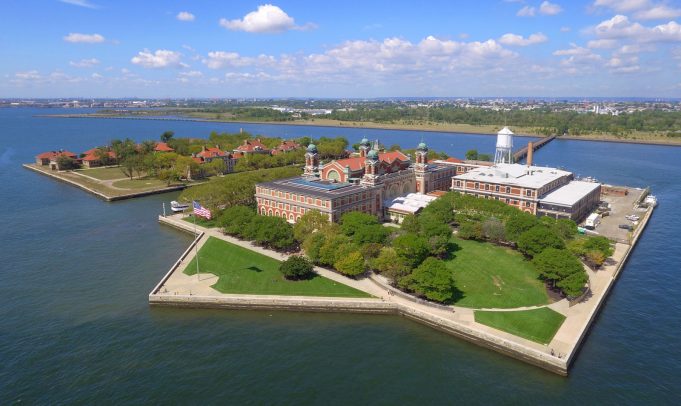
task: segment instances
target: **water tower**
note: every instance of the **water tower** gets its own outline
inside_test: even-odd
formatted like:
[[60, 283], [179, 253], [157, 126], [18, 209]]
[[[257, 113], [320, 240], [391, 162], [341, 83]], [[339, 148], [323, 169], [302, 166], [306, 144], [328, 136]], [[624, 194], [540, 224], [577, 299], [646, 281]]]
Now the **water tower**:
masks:
[[499, 131], [497, 136], [496, 151], [494, 161], [495, 164], [504, 163], [512, 163], [513, 135], [514, 134], [508, 127], [504, 127], [503, 129]]

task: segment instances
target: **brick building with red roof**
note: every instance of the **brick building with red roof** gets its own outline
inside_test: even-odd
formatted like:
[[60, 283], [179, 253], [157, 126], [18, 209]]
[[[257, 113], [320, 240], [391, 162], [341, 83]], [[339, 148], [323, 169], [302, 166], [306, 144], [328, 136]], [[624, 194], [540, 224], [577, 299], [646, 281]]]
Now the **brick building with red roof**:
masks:
[[237, 147], [233, 152], [240, 153], [245, 155], [250, 154], [270, 154], [271, 150], [262, 143], [259, 138], [251, 140], [250, 139], [244, 140], [243, 144]]

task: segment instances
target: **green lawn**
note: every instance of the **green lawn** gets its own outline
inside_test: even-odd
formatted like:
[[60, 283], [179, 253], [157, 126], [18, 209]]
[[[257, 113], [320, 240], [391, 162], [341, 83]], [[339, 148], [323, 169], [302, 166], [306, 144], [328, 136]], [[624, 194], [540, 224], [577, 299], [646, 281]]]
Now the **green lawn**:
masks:
[[456, 301], [455, 305], [476, 308], [510, 308], [548, 304], [549, 298], [543, 283], [538, 278], [537, 273], [530, 263], [518, 252], [488, 243], [453, 238], [452, 243], [456, 245], [456, 249], [451, 253], [451, 258], [446, 261], [449, 268], [453, 271], [456, 285], [462, 293], [462, 297]]
[[146, 178], [138, 179], [136, 178], [132, 180], [129, 179], [117, 181], [112, 184], [115, 187], [129, 189], [155, 189], [168, 187], [166, 182], [157, 179], [151, 178]]
[[78, 171], [84, 175], [92, 177], [101, 180], [109, 180], [125, 178], [127, 177], [123, 173], [119, 167], [110, 167], [108, 168], [101, 168], [85, 169]]
[[537, 309], [520, 311], [475, 311], [475, 321], [482, 324], [492, 327], [541, 344], [548, 344], [560, 327], [565, 319], [565, 316], [548, 308], [541, 308]]
[[[280, 262], [276, 260], [216, 238], [210, 237], [199, 252], [199, 263], [201, 272], [212, 273], [220, 277], [218, 282], [212, 287], [223, 293], [306, 296], [343, 297], [349, 297], [366, 298], [371, 296], [363, 292], [320, 276], [315, 277], [309, 280], [297, 281], [287, 281], [278, 270]], [[196, 259], [193, 259], [184, 272], [190, 276], [196, 273]]]
[[[217, 227], [217, 221], [216, 217], [212, 217], [210, 221], [202, 217], [197, 216], [196, 221], [196, 225], [208, 228], [212, 228]], [[186, 217], [182, 217], [182, 221], [183, 220], [189, 223], [194, 224], [193, 214], [191, 214]], [[188, 209], [184, 211], [192, 212], [191, 203]], [[213, 214], [215, 213], [210, 213]]]

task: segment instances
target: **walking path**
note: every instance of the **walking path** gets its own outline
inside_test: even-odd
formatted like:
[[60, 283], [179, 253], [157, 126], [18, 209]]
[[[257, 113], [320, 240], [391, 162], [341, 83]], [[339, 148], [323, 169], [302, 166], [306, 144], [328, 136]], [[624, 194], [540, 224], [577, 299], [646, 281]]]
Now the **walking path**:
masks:
[[[402, 294], [395, 294], [378, 277], [376, 281], [366, 278], [355, 280], [320, 267], [315, 267], [315, 271], [322, 276], [373, 295], [377, 299], [353, 299], [296, 297], [257, 295], [229, 295], [221, 293], [211, 287], [217, 280], [216, 275], [208, 274], [189, 276], [183, 272], [187, 265], [209, 237], [218, 238], [278, 260], [285, 260], [288, 256], [223, 234], [218, 230], [196, 226], [197, 231], [204, 232], [205, 236], [159, 288], [150, 294], [150, 302], [161, 305], [165, 299], [176, 303], [185, 300], [192, 303], [215, 303], [221, 299], [234, 305], [237, 301], [242, 308], [256, 308], [268, 305], [279, 306], [287, 302], [290, 308], [302, 308], [313, 302], [318, 310], [325, 306], [332, 310], [333, 305], [337, 311], [352, 311], [353, 303], [367, 311], [372, 308], [384, 314], [388, 309], [422, 323], [533, 364], [562, 375], [567, 375], [567, 370], [589, 326], [612, 285], [619, 270], [629, 254], [631, 246], [618, 243], [611, 261], [597, 272], [587, 269], [591, 286], [591, 294], [580, 303], [570, 306], [566, 299], [548, 305], [505, 309], [483, 309], [493, 311], [512, 311], [536, 309], [547, 307], [566, 316], [565, 321], [548, 345], [543, 345], [475, 322], [474, 309], [452, 306], [432, 306]], [[158, 221], [189, 232], [194, 232], [194, 226], [181, 219], [181, 214], [165, 217], [160, 216]], [[635, 237], [634, 243], [645, 226], [653, 209], [647, 212]]]

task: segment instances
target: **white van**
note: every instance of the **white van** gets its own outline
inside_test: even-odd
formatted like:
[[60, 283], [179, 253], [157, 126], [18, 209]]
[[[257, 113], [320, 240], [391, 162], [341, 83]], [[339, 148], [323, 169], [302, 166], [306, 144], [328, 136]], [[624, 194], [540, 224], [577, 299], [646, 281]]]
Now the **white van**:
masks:
[[592, 213], [586, 219], [584, 227], [592, 230], [596, 228], [600, 223], [601, 219], [601, 215], [597, 213]]

